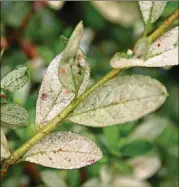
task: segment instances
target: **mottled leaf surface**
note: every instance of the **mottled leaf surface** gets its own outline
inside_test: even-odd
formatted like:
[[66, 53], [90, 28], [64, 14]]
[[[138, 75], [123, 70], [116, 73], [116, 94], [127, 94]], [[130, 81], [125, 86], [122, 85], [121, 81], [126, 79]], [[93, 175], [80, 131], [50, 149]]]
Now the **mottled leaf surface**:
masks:
[[26, 109], [20, 105], [18, 104], [11, 103], [7, 104], [2, 104], [1, 107], [1, 123], [2, 121], [1, 125], [6, 128], [14, 128], [14, 129], [27, 125], [28, 115]]
[[167, 4], [167, 1], [139, 1], [139, 5], [142, 13], [143, 19], [145, 23], [145, 24], [152, 23], [153, 23], [158, 20], [159, 16], [160, 17], [164, 10]]
[[4, 158], [10, 157], [8, 156], [10, 155], [8, 143], [4, 133], [1, 128], [1, 160]]
[[27, 68], [25, 67], [21, 68], [18, 68], [18, 69], [11, 72], [2, 79], [1, 84], [1, 88], [7, 89], [8, 90], [12, 92], [13, 92], [19, 89], [24, 86], [27, 82], [29, 78], [27, 70]]
[[80, 168], [85, 166], [90, 165], [102, 158], [102, 153], [98, 147], [97, 148], [96, 144], [87, 138], [71, 132], [60, 132], [58, 133], [53, 133], [46, 137], [31, 148], [25, 155], [23, 159], [23, 160], [38, 164], [49, 167], [54, 168], [65, 169], [69, 169]]
[[85, 90], [87, 88], [90, 76], [90, 68], [86, 61], [85, 56], [79, 48], [80, 40], [82, 36], [83, 27], [82, 23], [77, 25], [71, 37], [68, 41], [67, 45], [63, 52], [55, 57], [50, 64], [47, 70], [41, 85], [37, 102], [36, 107], [36, 124], [41, 127], [56, 116], [76, 97], [82, 94]]
[[170, 66], [177, 65], [179, 64], [178, 59], [178, 27], [176, 27], [165, 33], [158, 39], [153, 43], [150, 45], [146, 60], [135, 57], [129, 58], [125, 58], [118, 53], [114, 55], [114, 56], [111, 60], [111, 66], [114, 68], [125, 68], [138, 66], [145, 67], [157, 67]]
[[144, 116], [149, 113], [154, 111], [163, 104], [166, 99], [167, 92], [164, 86], [158, 81], [146, 76], [136, 75], [131, 76], [127, 76], [119, 77], [114, 78], [98, 88], [90, 95], [76, 108], [72, 114], [69, 119], [74, 122], [77, 123], [89, 126], [97, 126], [95, 127], [107, 126], [131, 121], [136, 120]]
[[144, 180], [149, 178], [155, 174], [160, 168], [161, 167], [161, 163], [160, 159], [158, 155], [143, 155], [145, 156], [141, 156], [128, 160], [128, 164], [132, 167], [134, 175], [137, 178], [141, 180]]

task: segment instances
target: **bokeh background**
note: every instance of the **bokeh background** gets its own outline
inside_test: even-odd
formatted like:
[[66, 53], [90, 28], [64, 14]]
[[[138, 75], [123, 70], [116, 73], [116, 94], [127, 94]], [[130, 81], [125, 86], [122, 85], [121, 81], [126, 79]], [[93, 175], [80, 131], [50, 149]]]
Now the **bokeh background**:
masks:
[[[121, 51], [126, 52], [127, 49], [132, 49], [135, 43], [143, 32], [143, 24], [140, 11], [137, 2], [98, 2], [82, 1], [60, 2], [31, 1], [27, 2], [23, 1], [1, 1], [1, 49], [5, 47], [5, 51], [1, 60], [1, 78], [14, 69], [23, 66], [29, 67], [30, 80], [23, 88], [13, 94], [13, 98], [14, 102], [21, 104], [27, 109], [29, 116], [29, 126], [21, 129], [5, 131], [11, 151], [15, 149], [21, 145], [35, 133], [34, 120], [35, 122], [35, 109], [39, 88], [46, 69], [53, 58], [63, 50], [64, 45], [60, 38], [63, 35], [68, 38], [79, 21], [83, 20], [85, 31], [81, 46], [86, 55], [91, 68], [91, 84], [92, 84], [110, 70], [110, 66], [109, 61], [115, 53]], [[102, 150], [104, 155], [103, 159], [92, 165], [78, 170], [60, 170], [52, 169], [25, 162], [17, 164], [10, 168], [8, 174], [2, 182], [2, 187], [29, 187], [33, 186], [42, 187], [122, 187], [178, 187], [178, 90], [179, 72], [177, 67], [170, 68], [132, 68], [121, 73], [122, 74], [141, 74], [148, 75], [161, 81], [166, 87], [169, 93], [169, 97], [164, 105], [154, 113], [134, 122], [112, 126], [105, 128], [92, 128], [66, 122], [57, 128], [56, 131], [67, 130], [77, 132], [95, 141]], [[169, 2], [165, 10], [159, 20], [151, 27], [151, 31], [163, 22], [178, 6], [178, 1], [173, 2]], [[140, 142], [129, 145], [123, 150], [123, 145], [133, 136], [137, 139], [150, 139], [150, 145]], [[145, 130], [150, 129], [149, 131], [141, 133], [137, 129], [142, 126], [145, 126]], [[156, 137], [151, 134], [156, 132], [159, 132]], [[173, 25], [178, 25], [177, 20]]]

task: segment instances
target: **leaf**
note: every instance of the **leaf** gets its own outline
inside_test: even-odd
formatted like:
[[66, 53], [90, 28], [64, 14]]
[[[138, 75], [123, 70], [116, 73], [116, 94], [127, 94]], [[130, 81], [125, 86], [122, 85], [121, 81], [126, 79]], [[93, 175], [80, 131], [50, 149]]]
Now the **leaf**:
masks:
[[150, 151], [151, 151], [152, 147], [153, 149], [153, 144], [148, 141], [144, 140], [135, 140], [131, 142], [128, 142], [121, 147], [120, 152], [125, 156], [138, 156], [146, 153]]
[[12, 128], [14, 129], [22, 127], [26, 125], [27, 125], [28, 115], [26, 109], [20, 105], [18, 104], [11, 103], [7, 104], [1, 104], [1, 126], [5, 127], [6, 128]]
[[63, 7], [64, 3], [64, 1], [46, 1], [49, 7], [55, 10], [59, 10]]
[[[137, 5], [137, 3], [133, 2], [125, 2], [107, 1], [91, 1], [92, 4], [101, 15], [109, 21], [115, 24], [121, 24], [124, 26], [132, 26], [140, 17]], [[130, 13], [133, 12], [132, 14]]]
[[88, 180], [81, 186], [84, 187], [93, 187], [97, 186], [98, 187], [103, 187], [103, 185], [98, 178], [92, 178]]
[[108, 146], [112, 148], [115, 148], [116, 147], [116, 143], [119, 139], [119, 127], [117, 126], [113, 126], [111, 127], [107, 127], [103, 129], [104, 136], [106, 140]]
[[47, 187], [58, 187], [56, 186], [63, 187], [67, 187], [67, 186], [64, 181], [60, 175], [58, 175], [57, 171], [47, 170], [45, 170], [40, 173], [42, 181], [44, 182]]
[[116, 53], [113, 58], [112, 58], [110, 63], [113, 68], [125, 68], [138, 66], [145, 67], [158, 67], [169, 66], [178, 65], [178, 27], [176, 27], [165, 33], [150, 46], [149, 49], [148, 53], [147, 58], [146, 60], [135, 57], [132, 56], [132, 57], [128, 59], [122, 56], [121, 55], [120, 53]]
[[102, 153], [98, 147], [97, 148], [96, 144], [87, 138], [71, 132], [59, 132], [57, 133], [53, 133], [49, 135], [35, 145], [27, 152], [23, 158], [23, 160], [38, 164], [49, 167], [53, 168], [64, 169], [71, 169], [80, 168], [85, 166], [90, 165], [102, 158]]
[[143, 155], [145, 156], [141, 156], [134, 158], [130, 159], [127, 161], [130, 166], [132, 167], [135, 177], [141, 180], [145, 180], [149, 178], [155, 174], [160, 168], [161, 167], [161, 163], [160, 159], [158, 155]]
[[139, 1], [139, 5], [142, 13], [143, 19], [145, 23], [145, 24], [152, 23], [156, 22], [163, 12], [167, 4], [167, 1]]
[[154, 111], [162, 105], [166, 99], [167, 92], [164, 86], [158, 81], [146, 76], [138, 75], [134, 75], [132, 76], [126, 76], [113, 78], [103, 85], [99, 87], [90, 95], [76, 108], [72, 114], [69, 119], [74, 122], [77, 123], [89, 126], [99, 127], [106, 126], [128, 122], [141, 118], [149, 113]]
[[84, 30], [82, 22], [80, 22], [76, 27], [67, 43], [67, 44], [62, 54], [61, 62], [59, 65], [59, 77], [60, 81], [65, 88], [73, 92], [77, 95], [80, 88], [81, 87], [83, 87], [83, 83], [85, 83], [89, 76], [89, 66], [86, 61], [85, 57], [83, 53], [80, 49], [80, 42], [82, 38]]
[[142, 181], [138, 179], [133, 176], [129, 175], [116, 175], [113, 182], [112, 183], [111, 187], [151, 187], [151, 186], [148, 182], [144, 181]]
[[27, 70], [27, 68], [25, 67], [21, 68], [18, 68], [18, 69], [11, 72], [4, 77], [1, 82], [1, 88], [3, 88], [12, 92], [16, 91], [24, 86], [27, 82], [29, 78]]
[[[143, 123], [136, 127], [133, 132], [129, 135], [129, 139], [132, 140], [141, 139], [145, 139], [150, 141], [151, 140], [155, 140], [164, 130], [170, 123], [171, 122], [166, 119], [158, 116], [152, 115], [147, 118], [146, 119]], [[150, 131], [150, 136], [149, 134]]]
[[[55, 57], [50, 64], [47, 70], [41, 85], [37, 102], [36, 107], [36, 123], [40, 128], [56, 116], [76, 97], [82, 94], [85, 90], [87, 88], [90, 76], [90, 68], [86, 61], [84, 61], [84, 56], [78, 46], [79, 41], [76, 41], [76, 44], [72, 43], [72, 45], [70, 40], [63, 52]], [[74, 64], [63, 64], [72, 59], [72, 63], [77, 50], [79, 50]], [[67, 51], [66, 51], [69, 47], [68, 45], [75, 47], [69, 51]], [[68, 52], [71, 54], [68, 57]], [[70, 72], [73, 68], [73, 73]], [[74, 81], [75, 83], [75, 89], [74, 86]], [[72, 33], [72, 38], [74, 37]], [[75, 35], [76, 37], [76, 32]]]
[[10, 155], [8, 143], [4, 133], [1, 128], [1, 160], [4, 158], [8, 158]]

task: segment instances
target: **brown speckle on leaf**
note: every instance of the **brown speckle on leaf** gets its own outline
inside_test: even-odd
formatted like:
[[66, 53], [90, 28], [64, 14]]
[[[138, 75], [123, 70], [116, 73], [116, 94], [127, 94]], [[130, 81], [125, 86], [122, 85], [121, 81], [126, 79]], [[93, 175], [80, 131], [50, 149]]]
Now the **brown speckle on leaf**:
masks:
[[47, 94], [46, 93], [42, 93], [41, 95], [41, 99], [44, 100], [47, 98]]
[[94, 160], [90, 160], [89, 163], [90, 165], [94, 163], [95, 160], [93, 159]]

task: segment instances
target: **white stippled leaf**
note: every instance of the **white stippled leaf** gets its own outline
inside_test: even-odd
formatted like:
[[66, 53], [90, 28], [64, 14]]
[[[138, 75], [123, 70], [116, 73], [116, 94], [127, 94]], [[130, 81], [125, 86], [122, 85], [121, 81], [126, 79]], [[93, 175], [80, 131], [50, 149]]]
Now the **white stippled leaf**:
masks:
[[[83, 53], [79, 48], [80, 41], [81, 35], [78, 33], [81, 33], [83, 29], [82, 22], [77, 27], [69, 40], [67, 45], [63, 52], [54, 58], [50, 64], [43, 79], [38, 98], [36, 106], [36, 124], [41, 127], [56, 116], [73, 100], [75, 96], [77, 97], [82, 94], [85, 90], [87, 88], [90, 76], [90, 68], [86, 61]], [[73, 38], [76, 36], [78, 38]]]
[[137, 58], [137, 57], [126, 58], [120, 55], [122, 54], [119, 53], [115, 54], [110, 63], [113, 68], [125, 68], [138, 66], [145, 67], [157, 67], [170, 66], [177, 65], [179, 64], [178, 59], [178, 27], [176, 27], [165, 33], [158, 39], [152, 44], [151, 44], [147, 55], [147, 59], [146, 60]]
[[[151, 115], [141, 124], [135, 128], [133, 132], [130, 134], [129, 139], [131, 140], [142, 139], [151, 140], [155, 140], [164, 130], [170, 123], [166, 118], [158, 117], [160, 116]], [[150, 132], [150, 136], [149, 134]]]
[[133, 171], [135, 177], [141, 180], [144, 180], [149, 178], [155, 174], [160, 168], [161, 166], [161, 162], [159, 157], [160, 156], [152, 154], [154, 155], [147, 155], [141, 156], [134, 158], [131, 159], [127, 161], [130, 166], [132, 167]]
[[27, 112], [25, 108], [18, 104], [10, 103], [6, 104], [1, 104], [1, 125], [6, 128], [12, 128], [14, 129], [22, 127], [26, 125], [27, 125], [28, 116]]
[[158, 20], [158, 19], [162, 14], [167, 4], [167, 1], [139, 1], [139, 5], [142, 13], [143, 19], [145, 23], [145, 24], [152, 23], [153, 23]]
[[166, 99], [167, 93], [166, 89], [161, 83], [156, 80], [146, 76], [138, 75], [129, 76], [117, 77], [112, 79], [103, 85], [98, 88], [90, 95], [76, 108], [72, 114], [69, 119], [74, 122], [77, 123], [89, 126], [93, 126], [97, 127], [106, 126], [132, 121], [140, 118], [155, 110], [163, 104]]
[[138, 179], [134, 176], [130, 175], [116, 175], [114, 178], [113, 183], [112, 181], [111, 187], [151, 187], [151, 186], [148, 182], [144, 181], [142, 181]]
[[53, 133], [49, 135], [35, 145], [27, 152], [23, 158], [23, 160], [49, 167], [53, 168], [64, 169], [69, 169], [80, 168], [85, 166], [90, 165], [102, 158], [102, 153], [98, 147], [97, 148], [96, 144], [89, 139], [75, 133], [69, 132], [59, 132], [57, 133]]
[[8, 143], [3, 131], [2, 130], [1, 128], [1, 160], [4, 158], [6, 158], [10, 156], [9, 148]]
[[[91, 1], [92, 4], [96, 9], [104, 18], [113, 23], [118, 24], [125, 26], [132, 26], [134, 23], [135, 22], [140, 19], [140, 13], [136, 2], [129, 2], [111, 1]], [[132, 15], [131, 13], [132, 11]]]
[[27, 70], [27, 68], [25, 67], [21, 68], [18, 68], [18, 69], [11, 72], [2, 79], [1, 84], [1, 88], [7, 89], [8, 90], [12, 92], [13, 92], [19, 89], [24, 86], [27, 82], [29, 78]]

